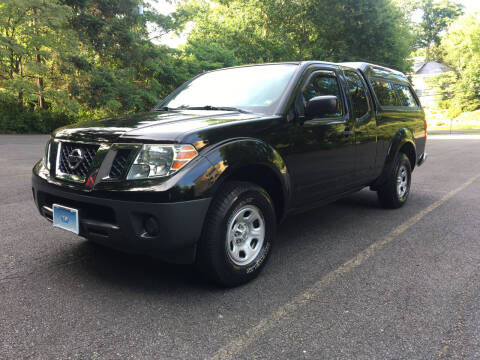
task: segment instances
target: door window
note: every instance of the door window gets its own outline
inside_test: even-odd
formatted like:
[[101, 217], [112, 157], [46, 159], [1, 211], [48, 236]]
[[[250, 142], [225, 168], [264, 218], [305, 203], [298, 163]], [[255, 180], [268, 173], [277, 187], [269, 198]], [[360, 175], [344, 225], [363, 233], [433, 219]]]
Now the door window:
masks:
[[376, 80], [371, 80], [372, 86], [380, 104], [383, 106], [406, 107], [410, 108], [414, 108], [419, 107], [412, 93], [410, 88], [406, 85], [387, 81], [383, 80]]
[[379, 102], [383, 106], [396, 106], [397, 101], [395, 96], [394, 91], [390, 82], [381, 80], [371, 80], [371, 84], [373, 88]]
[[302, 93], [303, 101], [303, 105], [306, 106], [307, 102], [314, 97], [318, 96], [333, 95], [337, 97], [337, 109], [336, 113], [330, 114], [326, 117], [339, 117], [343, 115], [342, 112], [343, 107], [342, 104], [340, 90], [338, 82], [336, 76], [332, 74], [319, 73], [319, 74], [313, 76], [305, 87]]
[[417, 104], [414, 97], [409, 88], [406, 85], [394, 83], [392, 85], [398, 100], [398, 102], [397, 106], [408, 107], [417, 107]]
[[368, 100], [364, 83], [360, 75], [355, 72], [351, 71], [345, 71], [346, 83], [346, 89], [351, 101], [352, 105], [354, 118], [360, 118], [366, 114], [369, 110]]

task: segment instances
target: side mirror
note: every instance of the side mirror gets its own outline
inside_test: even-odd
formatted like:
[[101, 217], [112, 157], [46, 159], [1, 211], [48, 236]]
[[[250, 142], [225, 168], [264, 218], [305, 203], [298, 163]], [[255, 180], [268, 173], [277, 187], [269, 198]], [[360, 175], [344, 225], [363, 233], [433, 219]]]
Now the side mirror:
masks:
[[306, 119], [310, 119], [318, 117], [326, 117], [333, 116], [338, 113], [338, 100], [336, 96], [330, 95], [324, 96], [319, 96], [311, 98], [307, 103], [305, 110], [305, 115]]

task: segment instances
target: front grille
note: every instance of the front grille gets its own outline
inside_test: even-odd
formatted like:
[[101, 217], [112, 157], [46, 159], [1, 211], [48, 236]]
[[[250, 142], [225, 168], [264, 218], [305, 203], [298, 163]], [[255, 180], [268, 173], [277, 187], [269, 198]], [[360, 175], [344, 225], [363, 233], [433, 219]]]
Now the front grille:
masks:
[[124, 173], [128, 164], [129, 157], [131, 153], [132, 149], [119, 149], [116, 156], [115, 157], [110, 170], [109, 174], [109, 178], [112, 179], [120, 179]]
[[[58, 168], [62, 174], [72, 175], [85, 179], [89, 174], [90, 167], [100, 145], [91, 144], [71, 143], [66, 142], [62, 142], [60, 146], [59, 163]], [[80, 150], [75, 153], [81, 154], [81, 159], [78, 163], [73, 163], [69, 160], [69, 156], [76, 151], [74, 150]]]

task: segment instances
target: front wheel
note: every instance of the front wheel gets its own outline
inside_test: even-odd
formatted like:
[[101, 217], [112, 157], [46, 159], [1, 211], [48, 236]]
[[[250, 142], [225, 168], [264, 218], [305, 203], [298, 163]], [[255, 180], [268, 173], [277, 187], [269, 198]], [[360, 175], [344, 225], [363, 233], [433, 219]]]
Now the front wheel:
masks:
[[412, 174], [411, 165], [409, 159], [404, 153], [398, 153], [394, 166], [386, 181], [377, 192], [379, 201], [382, 206], [386, 208], [399, 208], [404, 205], [408, 198], [410, 192], [411, 180], [411, 172]]
[[276, 229], [276, 223], [274, 206], [269, 194], [262, 188], [252, 183], [244, 182], [229, 182], [223, 186], [214, 200], [207, 216], [202, 237], [199, 243], [197, 254], [197, 265], [199, 269], [209, 279], [223, 286], [236, 286], [249, 281], [258, 275], [265, 263], [271, 251]]

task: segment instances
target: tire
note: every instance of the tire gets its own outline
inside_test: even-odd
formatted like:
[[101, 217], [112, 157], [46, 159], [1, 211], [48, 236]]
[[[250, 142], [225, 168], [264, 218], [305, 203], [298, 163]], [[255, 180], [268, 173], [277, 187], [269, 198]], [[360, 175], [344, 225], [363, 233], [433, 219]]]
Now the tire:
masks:
[[395, 209], [399, 208], [405, 204], [409, 196], [411, 183], [411, 165], [409, 159], [405, 154], [400, 152], [398, 153], [391, 171], [386, 181], [377, 192], [378, 198], [381, 205], [385, 208]]
[[276, 220], [274, 206], [269, 194], [262, 188], [255, 184], [247, 182], [229, 182], [224, 184], [213, 201], [206, 218], [202, 236], [198, 244], [196, 265], [199, 270], [208, 280], [225, 287], [232, 287], [248, 282], [257, 276], [263, 268], [271, 252], [276, 230]]

